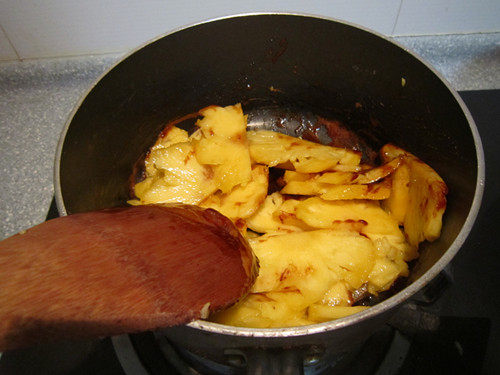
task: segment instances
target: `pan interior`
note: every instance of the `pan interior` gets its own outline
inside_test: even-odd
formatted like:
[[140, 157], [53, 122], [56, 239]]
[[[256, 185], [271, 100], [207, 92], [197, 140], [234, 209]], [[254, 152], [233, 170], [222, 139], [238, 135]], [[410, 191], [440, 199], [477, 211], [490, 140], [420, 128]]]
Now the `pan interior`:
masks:
[[[386, 142], [391, 142], [416, 155], [436, 170], [446, 182], [450, 190], [442, 234], [437, 241], [421, 246], [421, 254], [408, 281], [414, 281], [426, 273], [447, 251], [459, 234], [467, 218], [475, 195], [479, 161], [469, 121], [456, 97], [442, 79], [417, 58], [390, 41], [372, 33], [347, 24], [330, 20], [296, 15], [273, 15], [269, 14], [227, 18], [190, 27], [165, 36], [142, 47], [120, 62], [98, 81], [82, 101], [69, 122], [60, 146], [56, 169], [56, 196], [61, 213], [75, 213], [122, 205], [129, 199], [129, 179], [134, 163], [153, 144], [159, 133], [168, 122], [210, 105], [230, 105], [241, 102], [245, 112], [249, 114], [249, 126], [275, 130], [295, 135], [308, 128], [315, 127], [318, 116], [341, 122], [365, 139], [376, 150]], [[322, 129], [317, 131], [319, 141], [326, 141]]]

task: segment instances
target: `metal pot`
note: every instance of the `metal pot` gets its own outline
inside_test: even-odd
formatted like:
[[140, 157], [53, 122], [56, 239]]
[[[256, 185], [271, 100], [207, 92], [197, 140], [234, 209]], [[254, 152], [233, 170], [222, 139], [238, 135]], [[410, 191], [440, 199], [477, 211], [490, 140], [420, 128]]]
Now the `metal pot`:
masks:
[[428, 283], [449, 263], [468, 235], [479, 209], [484, 185], [484, 158], [478, 131], [465, 105], [457, 94], [438, 73], [419, 58], [385, 37], [350, 24], [329, 19], [289, 14], [257, 14], [230, 17], [202, 23], [173, 32], [144, 45], [124, 58], [99, 79], [76, 107], [67, 123], [58, 147], [55, 176], [57, 206], [62, 215], [124, 204], [128, 196], [128, 180], [135, 162], [149, 147], [167, 122], [211, 104], [226, 105], [242, 102], [250, 108], [268, 108], [276, 105], [322, 115], [340, 120], [378, 145], [390, 141], [412, 152], [436, 169], [449, 186], [448, 204], [441, 237], [437, 241], [421, 245], [421, 256], [413, 267], [407, 288], [366, 311], [339, 320], [310, 326], [278, 329], [257, 329], [239, 328], [199, 321], [163, 332], [173, 343], [221, 364], [227, 354], [238, 350], [250, 357], [245, 348], [289, 348], [298, 355], [290, 360], [293, 365], [300, 363], [300, 358], [315, 353], [339, 354], [355, 347], [386, 321], [398, 306]]

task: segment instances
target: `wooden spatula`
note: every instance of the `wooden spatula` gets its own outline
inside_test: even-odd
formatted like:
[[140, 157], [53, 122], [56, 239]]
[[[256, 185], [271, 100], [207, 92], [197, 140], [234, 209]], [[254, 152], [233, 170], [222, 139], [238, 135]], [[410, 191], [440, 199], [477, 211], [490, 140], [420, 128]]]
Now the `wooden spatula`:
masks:
[[0, 350], [13, 349], [47, 339], [93, 337], [149, 330], [181, 324], [206, 316], [211, 312], [231, 305], [248, 292], [257, 274], [257, 262], [249, 246], [229, 219], [213, 210], [184, 205], [175, 205], [167, 207], [151, 206], [126, 207], [72, 215], [48, 221], [0, 242]]

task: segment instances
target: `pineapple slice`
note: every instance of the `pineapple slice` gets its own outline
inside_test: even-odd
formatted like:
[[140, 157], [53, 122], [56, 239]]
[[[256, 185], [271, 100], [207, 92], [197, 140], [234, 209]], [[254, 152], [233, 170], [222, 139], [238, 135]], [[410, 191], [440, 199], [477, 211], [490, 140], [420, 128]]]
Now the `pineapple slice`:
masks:
[[173, 125], [165, 128], [161, 133], [159, 137], [155, 143], [147, 154], [144, 163], [146, 176], [151, 176], [156, 173], [155, 160], [160, 154], [154, 151], [161, 149], [166, 148], [174, 144], [188, 142], [189, 138], [188, 133], [184, 130]]
[[387, 199], [391, 194], [390, 183], [384, 181], [377, 183], [362, 185], [353, 184], [351, 185], [337, 185], [321, 183], [313, 179], [312, 180], [300, 181], [291, 181], [286, 184], [281, 191], [282, 194], [301, 195], [317, 195], [326, 200], [342, 200], [359, 199], [380, 200]]
[[167, 147], [159, 147], [151, 151], [147, 160], [146, 177], [143, 181], [135, 184], [134, 190], [138, 200], [128, 202], [134, 204], [148, 204], [171, 203], [178, 202], [188, 204], [198, 204], [217, 189], [217, 187], [213, 179], [213, 174], [210, 168], [200, 164], [195, 157], [193, 146], [188, 142], [175, 143]]
[[442, 224], [442, 219], [446, 206], [446, 201], [447, 187], [444, 182], [433, 169], [416, 159], [411, 161], [411, 178], [409, 192], [409, 197], [408, 210], [405, 216], [404, 225], [405, 233], [407, 234], [409, 243], [417, 247], [420, 242], [425, 240], [434, 241], [440, 236]]
[[326, 172], [317, 176], [315, 180], [320, 183], [337, 184], [341, 185], [352, 184], [371, 184], [379, 181], [396, 171], [403, 159], [399, 157], [392, 160], [383, 165], [358, 172]]
[[321, 303], [322, 304], [330, 306], [349, 306], [352, 304], [351, 297], [350, 293], [347, 287], [345, 282], [339, 281], [333, 285], [330, 289], [326, 291], [322, 298]]
[[356, 171], [360, 169], [359, 164], [361, 158], [361, 154], [357, 152], [345, 149], [322, 145], [271, 131], [247, 131], [251, 158], [254, 162], [268, 165], [270, 167], [283, 167], [286, 169], [294, 169], [298, 172], [309, 173], [321, 172], [328, 170], [335, 170], [338, 166], [351, 171]]
[[289, 199], [284, 200], [279, 209], [273, 212], [273, 216], [276, 221], [286, 226], [290, 226], [299, 230], [306, 231], [316, 229], [309, 226], [301, 220], [297, 218], [297, 214], [296, 210], [298, 205], [302, 201], [295, 199]]
[[382, 201], [382, 206], [397, 220], [400, 225], [403, 225], [406, 214], [408, 210], [409, 198], [410, 174], [409, 166], [403, 162], [397, 169], [390, 178], [391, 178], [392, 182], [391, 194], [386, 200]]
[[286, 184], [280, 192], [284, 194], [301, 195], [317, 195], [326, 200], [366, 199], [377, 200], [389, 199], [391, 192], [390, 181], [377, 182], [397, 170], [402, 161], [402, 157], [398, 157], [381, 166], [364, 170], [360, 172], [346, 172], [338, 171], [334, 172], [312, 173], [303, 173], [295, 171], [286, 171], [283, 177]]
[[225, 107], [213, 106], [206, 107], [198, 112], [204, 117], [197, 121], [197, 125], [205, 137], [218, 136], [226, 139], [235, 140], [244, 140], [247, 124], [247, 116], [243, 114], [241, 104]]
[[245, 185], [250, 181], [252, 172], [248, 147], [246, 140], [246, 118], [243, 114], [240, 105], [226, 107], [209, 107], [199, 112], [205, 117], [197, 122], [199, 128], [190, 138], [187, 132], [174, 126], [168, 127], [161, 135], [150, 151], [145, 161], [145, 180], [135, 185], [134, 190], [138, 199], [128, 202], [132, 204], [142, 204], [179, 202], [189, 204], [198, 204], [218, 189], [227, 194], [236, 186]]
[[381, 181], [383, 182], [364, 185], [332, 185], [319, 196], [325, 200], [343, 200], [356, 199], [379, 200], [387, 199], [391, 194], [390, 185], [387, 181]]
[[[283, 215], [281, 208], [285, 201], [284, 197], [278, 192], [276, 192], [266, 197], [263, 203], [255, 213], [247, 219], [247, 227], [253, 231], [260, 233], [287, 233], [299, 231], [302, 231], [302, 227], [296, 223], [291, 223], [290, 220], [284, 220], [290, 216], [288, 211]], [[288, 204], [284, 207], [291, 211], [290, 205], [295, 203], [287, 203]], [[292, 212], [296, 212], [294, 208]]]
[[[309, 324], [320, 321], [308, 319], [307, 314], [312, 304], [321, 303], [329, 293], [332, 299], [336, 285], [348, 285], [350, 289], [356, 289], [364, 283], [371, 271], [375, 260], [375, 248], [370, 240], [355, 233], [325, 230], [275, 235], [265, 235], [249, 241], [260, 262], [260, 270], [259, 275], [249, 295], [237, 305], [215, 315], [212, 320], [225, 324], [254, 327], [282, 327]], [[344, 296], [348, 294], [344, 286]]]
[[[291, 181], [307, 181], [319, 175], [320, 174], [308, 173], [304, 173], [288, 170], [286, 170], [283, 176], [283, 180], [286, 184], [287, 183]], [[348, 172], [344, 172], [348, 175], [352, 174]]]
[[260, 266], [260, 271], [251, 291], [255, 293], [259, 292], [280, 291], [290, 288], [300, 290], [301, 294], [312, 303], [319, 301], [328, 289], [339, 280], [343, 280], [354, 289], [359, 288], [365, 281], [372, 269], [375, 258], [375, 249], [372, 242], [367, 238], [352, 232], [342, 232], [330, 230], [316, 230], [305, 232], [298, 232], [280, 235], [264, 235], [249, 242], [259, 260]]
[[342, 221], [361, 221], [365, 222], [365, 227], [363, 233], [368, 235], [372, 233], [376, 234], [393, 235], [398, 236], [404, 239], [397, 223], [390, 215], [381, 208], [378, 202], [349, 200], [343, 201], [326, 201], [317, 197], [312, 197], [300, 202], [297, 208], [297, 217], [313, 228], [330, 228], [335, 222]]
[[228, 309], [217, 313], [212, 316], [211, 320], [218, 323], [236, 326], [261, 328], [288, 327], [312, 324], [315, 323], [307, 319], [306, 307], [301, 309], [296, 307], [303, 298], [302, 298], [299, 292], [294, 291], [290, 292], [283, 292], [263, 293], [249, 294], [244, 300]]
[[159, 137], [156, 142], [150, 150], [154, 150], [162, 148], [166, 148], [174, 144], [179, 143], [188, 142], [189, 138], [188, 132], [175, 126], [176, 125], [172, 125], [165, 128], [161, 133]]
[[213, 208], [234, 221], [240, 219], [245, 219], [255, 213], [263, 201], [266, 199], [268, 187], [268, 166], [256, 165], [252, 169], [252, 176], [250, 181], [245, 186], [241, 185], [234, 187], [232, 191], [226, 194], [219, 191], [209, 197], [200, 203], [200, 207]]
[[342, 172], [339, 171], [335, 172], [326, 172], [318, 175], [315, 179], [316, 182], [319, 183], [339, 185], [347, 185], [352, 184], [355, 179], [357, 178], [358, 174], [357, 172]]
[[375, 262], [374, 266], [371, 272], [368, 277], [369, 282], [368, 287], [368, 291], [373, 294], [377, 294], [378, 292], [387, 290], [391, 287], [396, 279], [400, 276], [405, 276], [408, 274], [408, 270], [407, 266], [405, 262], [400, 262], [392, 261], [386, 258], [377, 258]]
[[360, 184], [370, 184], [378, 181], [388, 176], [396, 170], [402, 162], [402, 158], [396, 158], [380, 166], [369, 169], [359, 173], [355, 179], [354, 179], [353, 183]]
[[224, 193], [229, 193], [235, 186], [247, 184], [251, 178], [251, 162], [246, 137], [246, 116], [244, 116], [240, 104], [234, 106], [222, 107], [209, 107], [199, 112], [205, 117], [196, 123], [204, 136], [195, 142], [195, 151], [196, 157], [199, 163], [213, 166], [214, 180], [220, 190]]
[[381, 257], [385, 257], [391, 260], [399, 262], [399, 260], [407, 262], [417, 258], [418, 256], [418, 247], [410, 245], [407, 241], [403, 233], [400, 230], [396, 235], [386, 234], [368, 233], [367, 235], [374, 243], [377, 249], [377, 256]]
[[370, 293], [376, 295], [378, 292], [388, 290], [399, 277], [404, 277], [408, 276], [409, 272], [408, 266], [406, 262], [418, 257], [418, 252], [416, 247], [410, 245], [403, 239], [390, 236], [372, 235], [370, 237], [375, 245], [376, 249], [376, 259], [375, 264], [368, 278], [367, 289]]
[[357, 232], [365, 235], [372, 240], [377, 249], [377, 256], [384, 257], [389, 257], [390, 260], [401, 259], [407, 261], [414, 259], [418, 256], [417, 247], [409, 245], [406, 241], [404, 235], [398, 225], [397, 221], [389, 214], [381, 208], [378, 202], [370, 201], [326, 201], [316, 197], [312, 197], [301, 202], [297, 205], [296, 214], [298, 219], [303, 221], [307, 225], [314, 228], [327, 228], [339, 230], [348, 230]]
[[[411, 245], [416, 246], [421, 242], [425, 240], [432, 241], [438, 238], [440, 235], [442, 224], [442, 217], [446, 207], [446, 195], [448, 191], [447, 186], [439, 175], [429, 166], [413, 155], [394, 145], [386, 144], [380, 151], [381, 156], [384, 161], [399, 157], [404, 157], [404, 163], [408, 165], [409, 171], [409, 183], [407, 203], [407, 208], [405, 213], [403, 222], [404, 230]], [[406, 202], [403, 192], [401, 193], [400, 200]]]

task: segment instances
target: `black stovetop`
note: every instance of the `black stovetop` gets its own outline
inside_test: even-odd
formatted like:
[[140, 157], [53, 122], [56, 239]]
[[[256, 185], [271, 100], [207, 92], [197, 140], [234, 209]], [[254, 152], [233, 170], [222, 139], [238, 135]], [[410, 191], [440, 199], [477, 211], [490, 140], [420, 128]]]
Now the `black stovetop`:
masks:
[[[472, 114], [481, 135], [486, 159], [486, 187], [480, 212], [474, 227], [466, 242], [449, 266], [447, 272], [454, 280], [442, 291], [439, 300], [424, 309], [430, 313], [439, 315], [441, 323], [438, 330], [413, 332], [404, 358], [396, 358], [401, 363], [397, 372], [386, 372], [379, 369], [379, 373], [418, 374], [449, 373], [474, 373], [495, 374], [500, 372], [500, 276], [500, 247], [496, 242], [496, 227], [500, 222], [500, 149], [500, 94], [500, 90], [459, 92]], [[109, 338], [99, 340], [51, 344], [3, 353], [0, 359], [0, 374], [99, 374], [124, 374]], [[173, 373], [167, 365], [151, 373]], [[47, 217], [56, 217], [57, 213], [53, 204]]]

